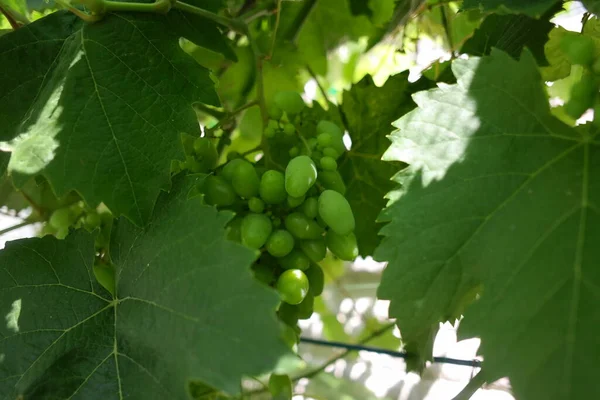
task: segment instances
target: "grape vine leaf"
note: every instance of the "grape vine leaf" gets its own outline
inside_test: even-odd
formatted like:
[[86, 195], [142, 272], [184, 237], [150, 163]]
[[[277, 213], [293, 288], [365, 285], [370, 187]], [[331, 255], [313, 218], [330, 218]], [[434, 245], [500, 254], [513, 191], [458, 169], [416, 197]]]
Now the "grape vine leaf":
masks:
[[354, 212], [356, 221], [356, 232], [360, 255], [371, 256], [380, 239], [377, 234], [381, 226], [376, 222], [377, 216], [386, 203], [384, 196], [396, 186], [390, 179], [402, 167], [403, 163], [385, 162], [380, 159], [390, 143], [387, 138], [392, 122], [415, 107], [415, 103], [411, 99], [412, 93], [428, 88], [430, 84], [422, 82], [413, 85], [408, 82], [408, 71], [390, 77], [382, 87], [376, 87], [371, 76], [366, 76], [359, 82], [353, 85], [349, 91], [344, 92], [341, 109], [353, 145], [339, 165], [339, 171], [347, 185], [346, 196]]
[[600, 0], [582, 0], [583, 5], [584, 5], [589, 12], [597, 15], [600, 14]]
[[532, 399], [597, 398], [600, 391], [593, 378], [594, 362], [599, 356], [600, 342], [596, 330], [600, 315], [600, 276], [597, 266], [600, 231], [600, 187], [597, 183], [600, 172], [600, 144], [597, 130], [588, 126], [573, 129], [552, 116], [542, 78], [532, 55], [526, 50], [518, 61], [497, 49], [490, 56], [452, 62], [458, 84], [417, 94], [414, 99], [420, 107], [397, 121], [392, 145], [385, 155], [387, 159], [406, 162], [411, 166], [396, 178], [403, 186], [381, 216], [390, 223], [381, 231], [386, 236], [376, 254], [379, 259], [389, 260], [379, 291], [380, 298], [391, 300], [390, 315], [397, 318], [404, 340], [420, 341], [419, 333], [432, 323], [457, 317], [473, 295], [477, 284], [484, 286], [479, 299], [468, 309], [459, 329], [462, 337], [481, 336], [484, 368], [492, 378], [509, 376], [517, 398]]
[[0, 397], [7, 400], [64, 398], [94, 400], [167, 398], [172, 399], [188, 399], [188, 383], [197, 379], [212, 387], [232, 393], [238, 392], [242, 374], [259, 374], [273, 367], [288, 351], [281, 338], [275, 311], [278, 300], [276, 293], [253, 278], [249, 268], [255, 256], [252, 251], [225, 238], [225, 225], [231, 216], [203, 204], [200, 197], [188, 198], [188, 193], [200, 177], [175, 180], [172, 192], [160, 195], [153, 218], [146, 229], [139, 228], [123, 217], [117, 221], [111, 237], [111, 254], [117, 270], [117, 295], [115, 299], [93, 279], [94, 236], [83, 231], [75, 231], [62, 242], [50, 236], [10, 242], [0, 254], [0, 310], [7, 323], [0, 325]]
[[[187, 35], [192, 40], [204, 37], [179, 11], [165, 16], [132, 14], [110, 15], [96, 24], [86, 24], [70, 13], [56, 12], [0, 38], [0, 54], [4, 57], [0, 69], [0, 119], [5, 124], [0, 139], [6, 141], [13, 153], [8, 167], [18, 187], [30, 176], [41, 173], [48, 179], [59, 197], [75, 188], [91, 206], [103, 201], [116, 215], [124, 214], [139, 225], [148, 220], [160, 190], [170, 188], [170, 160], [184, 158], [178, 133], [199, 131], [191, 103], [199, 101], [217, 105], [218, 101], [209, 73], [181, 50], [178, 43], [180, 35]], [[221, 37], [215, 27], [214, 37]]]
[[462, 6], [466, 9], [477, 8], [484, 10], [482, 11], [513, 13], [523, 13], [535, 18], [539, 18], [547, 11], [556, 4], [558, 0], [465, 0]]

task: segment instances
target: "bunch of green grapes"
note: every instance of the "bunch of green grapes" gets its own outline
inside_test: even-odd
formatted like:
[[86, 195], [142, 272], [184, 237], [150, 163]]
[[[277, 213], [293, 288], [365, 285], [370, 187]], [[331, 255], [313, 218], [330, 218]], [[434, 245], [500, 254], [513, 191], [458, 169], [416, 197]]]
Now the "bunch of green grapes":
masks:
[[42, 235], [51, 234], [60, 239], [64, 239], [68, 234], [70, 229], [84, 228], [90, 232], [99, 229], [100, 233], [97, 235], [95, 244], [97, 249], [106, 248], [108, 245], [113, 218], [111, 213], [107, 210], [98, 211], [97, 209], [88, 207], [81, 201], [70, 205], [56, 209], [51, 213], [47, 222], [42, 229]]
[[[572, 86], [569, 99], [565, 106], [565, 110], [568, 115], [575, 119], [579, 118], [585, 111], [593, 107], [597, 115], [600, 115], [600, 99], [598, 94], [600, 86], [600, 57], [597, 57], [596, 45], [593, 38], [585, 35], [573, 32], [568, 32], [561, 40], [561, 49], [569, 61], [574, 65], [580, 65], [585, 68], [580, 81], [576, 83]], [[595, 118], [597, 122], [600, 118]]]
[[[236, 211], [236, 217], [228, 224], [228, 238], [260, 252], [260, 256], [252, 267], [256, 277], [277, 290], [282, 301], [278, 311], [279, 318], [290, 328], [285, 337], [292, 346], [296, 344], [298, 334], [297, 321], [312, 316], [314, 297], [320, 295], [323, 289], [324, 277], [318, 263], [324, 259], [328, 250], [342, 260], [354, 260], [358, 254], [356, 238], [354, 233], [355, 219], [349, 203], [344, 196], [346, 188], [340, 175], [337, 171], [337, 160], [346, 150], [343, 143], [343, 131], [335, 123], [321, 120], [308, 138], [301, 136], [290, 120], [297, 121], [305, 105], [300, 95], [294, 92], [283, 92], [275, 96], [275, 102], [270, 111], [271, 118], [264, 131], [265, 141], [276, 141], [278, 136], [282, 136], [287, 144], [283, 148], [288, 156], [287, 166], [281, 169], [266, 169], [263, 160], [253, 163], [243, 158], [233, 158], [205, 179], [202, 190], [207, 203], [221, 208]], [[277, 149], [283, 149], [280, 142]]]
[[195, 137], [185, 133], [184, 132], [181, 136], [185, 154], [185, 161], [174, 160], [171, 165], [171, 172], [175, 174], [185, 170], [195, 173], [205, 173], [215, 168], [219, 158], [218, 153], [214, 145], [210, 139], [203, 137]]

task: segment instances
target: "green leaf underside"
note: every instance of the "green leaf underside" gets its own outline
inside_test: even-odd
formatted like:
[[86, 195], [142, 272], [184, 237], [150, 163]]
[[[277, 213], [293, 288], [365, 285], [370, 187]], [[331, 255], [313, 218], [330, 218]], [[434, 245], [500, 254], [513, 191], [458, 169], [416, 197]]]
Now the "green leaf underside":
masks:
[[402, 164], [381, 161], [381, 157], [390, 144], [387, 135], [394, 120], [413, 109], [415, 105], [410, 96], [416, 91], [427, 87], [420, 84], [411, 85], [408, 81], [408, 72], [389, 77], [383, 87], [377, 87], [370, 76], [367, 76], [344, 93], [341, 109], [345, 117], [349, 134], [352, 140], [352, 147], [338, 167], [347, 185], [346, 196], [350, 203], [356, 218], [356, 233], [360, 254], [364, 256], [372, 255], [380, 239], [377, 234], [381, 227], [376, 221], [378, 215], [386, 203], [384, 196], [397, 185], [390, 178], [401, 168]]
[[463, 6], [465, 9], [480, 8], [485, 11], [490, 11], [516, 13], [521, 13], [526, 14], [532, 17], [538, 18], [554, 5], [557, 3], [557, 0], [465, 0]]
[[[237, 392], [242, 374], [259, 374], [272, 367], [288, 351], [279, 337], [279, 329], [275, 318], [276, 294], [253, 279], [248, 267], [254, 258], [251, 251], [224, 238], [224, 226], [230, 216], [202, 204], [198, 197], [187, 200], [187, 194], [197, 178], [175, 181], [173, 194], [162, 194], [159, 198], [154, 216], [145, 231], [122, 218], [117, 221], [112, 237], [112, 257], [118, 270], [117, 299], [113, 298], [93, 280], [93, 236], [81, 231], [74, 232], [63, 241], [48, 237], [11, 242], [0, 256], [0, 311], [10, 323], [0, 325], [0, 399], [13, 400], [21, 395], [26, 399], [183, 399], [188, 398], [187, 382], [194, 379], [229, 392]], [[15, 317], [15, 303], [20, 301], [20, 316]]]
[[12, 156], [8, 167], [18, 187], [30, 176], [40, 173], [47, 177], [59, 197], [74, 189], [81, 193], [87, 202], [94, 205], [102, 201], [117, 215], [124, 214], [139, 225], [147, 222], [159, 192], [170, 185], [170, 160], [183, 158], [179, 132], [200, 133], [191, 104], [196, 101], [219, 104], [209, 73], [178, 48], [179, 35], [192, 32], [188, 21], [178, 12], [164, 16], [130, 14], [110, 15], [96, 24], [86, 24], [73, 15], [65, 12], [57, 12], [0, 38], [0, 51], [3, 61], [0, 71], [0, 118], [5, 124], [1, 139], [12, 142]]
[[417, 94], [414, 99], [420, 107], [398, 121], [386, 159], [405, 162], [412, 165], [396, 177], [404, 189], [393, 194], [393, 202], [381, 216], [390, 223], [381, 231], [385, 238], [376, 253], [377, 258], [389, 261], [378, 293], [381, 298], [391, 300], [390, 315], [397, 318], [404, 341], [423, 342], [422, 334], [434, 323], [457, 316], [479, 281], [484, 285], [481, 299], [467, 311], [460, 329], [462, 337], [481, 336], [486, 371], [493, 378], [509, 375], [517, 398], [565, 399], [600, 396], [600, 390], [593, 377], [594, 363], [599, 357], [600, 339], [596, 331], [600, 315], [600, 271], [597, 267], [600, 235], [600, 183], [600, 142], [589, 128], [572, 129], [551, 116], [543, 82], [531, 53], [525, 52], [517, 62], [504, 53], [494, 50], [489, 57], [453, 61], [453, 70], [458, 79], [456, 85]]

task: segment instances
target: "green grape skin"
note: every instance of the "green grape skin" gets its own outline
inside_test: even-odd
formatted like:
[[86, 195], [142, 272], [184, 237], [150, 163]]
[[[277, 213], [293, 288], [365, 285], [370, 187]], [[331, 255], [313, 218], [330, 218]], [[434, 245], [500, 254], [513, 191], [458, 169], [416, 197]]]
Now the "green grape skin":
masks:
[[280, 266], [284, 269], [298, 269], [303, 271], [309, 268], [310, 264], [310, 260], [306, 254], [299, 250], [293, 249], [290, 253], [283, 257], [277, 259]]
[[226, 180], [219, 176], [210, 175], [206, 179], [204, 185], [205, 199], [207, 203], [215, 206], [222, 207], [230, 206], [236, 202], [236, 195], [233, 188]]
[[316, 239], [322, 236], [323, 232], [323, 228], [316, 223], [316, 221], [308, 219], [304, 214], [297, 212], [292, 212], [284, 219], [284, 224], [287, 230], [295, 237], [299, 239]]
[[276, 287], [280, 295], [280, 298], [285, 302], [293, 305], [301, 303], [308, 293], [309, 285], [308, 279], [304, 273], [300, 270], [285, 270], [280, 276], [277, 281]]
[[295, 134], [296, 130], [293, 124], [289, 123], [286, 123], [283, 127], [283, 131], [285, 135], [291, 136]]
[[320, 151], [316, 150], [314, 151], [313, 151], [311, 155], [311, 159], [316, 163], [319, 163], [321, 158], [323, 157], [323, 155]]
[[265, 245], [272, 231], [272, 224], [269, 218], [263, 214], [256, 214], [252, 213], [243, 218], [241, 229], [241, 233], [242, 243], [249, 248], [258, 249]]
[[292, 383], [290, 377], [287, 375], [281, 375], [271, 374], [268, 385], [270, 394], [274, 400], [288, 400], [292, 398], [293, 391], [292, 390]]
[[569, 32], [562, 37], [560, 44], [562, 50], [571, 64], [578, 65], [590, 65], [594, 60], [595, 46], [594, 41], [591, 37], [576, 33]]
[[313, 161], [307, 156], [301, 156], [293, 158], [288, 164], [285, 173], [285, 189], [290, 196], [297, 197], [303, 197], [310, 188], [316, 182], [317, 176], [317, 170]]
[[324, 287], [325, 279], [323, 271], [318, 264], [313, 263], [305, 272], [305, 274], [309, 281], [309, 292], [315, 297], [319, 296], [322, 294]]
[[228, 223], [227, 228], [227, 233], [226, 235], [227, 239], [238, 243], [241, 243], [242, 239], [241, 238], [241, 229], [243, 218], [237, 217]]
[[84, 227], [89, 231], [91, 231], [97, 228], [101, 225], [102, 221], [102, 220], [99, 214], [95, 212], [90, 212], [85, 216], [84, 221]]
[[[297, 305], [297, 315], [299, 320], [304, 320], [308, 319], [312, 316], [314, 308], [314, 297], [310, 291], [306, 296], [302, 302]], [[309, 285], [310, 287], [310, 280]]]
[[312, 219], [316, 218], [318, 214], [318, 199], [315, 197], [308, 197], [303, 203], [301, 209], [304, 214], [307, 218]]
[[346, 150], [343, 142], [343, 138], [344, 132], [334, 123], [329, 121], [323, 120], [317, 124], [317, 133], [319, 134], [328, 133], [331, 137], [331, 142], [329, 146], [335, 149], [339, 154], [343, 154]]
[[300, 152], [298, 148], [298, 147], [295, 146], [291, 148], [288, 153], [291, 158], [298, 156]]
[[228, 181], [231, 182], [233, 178], [234, 173], [240, 165], [244, 163], [246, 161], [240, 158], [236, 158], [227, 162], [223, 168], [221, 175], [224, 178]]
[[337, 170], [335, 171], [321, 171], [318, 178], [323, 187], [327, 189], [333, 190], [345, 196], [346, 191], [346, 187], [342, 177]]
[[282, 91], [275, 94], [274, 99], [274, 103], [282, 110], [286, 113], [290, 115], [295, 115], [300, 113], [304, 109], [305, 105], [304, 101], [299, 93], [292, 91]]
[[49, 220], [49, 224], [54, 228], [58, 230], [62, 228], [68, 228], [73, 221], [73, 216], [71, 210], [67, 207], [63, 207], [65, 208], [60, 208], [55, 210], [51, 215]]
[[327, 253], [326, 243], [324, 239], [320, 238], [321, 239], [306, 240], [302, 240], [299, 244], [300, 248], [303, 252], [310, 260], [314, 262], [318, 262], [324, 259]]
[[350, 205], [344, 196], [337, 192], [332, 190], [324, 190], [319, 197], [318, 204], [319, 214], [323, 220], [332, 230], [340, 235], [346, 235], [353, 231], [355, 227], [355, 219]]
[[67, 226], [68, 227], [57, 228], [55, 235], [56, 238], [61, 240], [66, 238], [68, 236], [69, 232], [69, 227]]
[[252, 197], [248, 202], [249, 209], [253, 212], [259, 214], [264, 212], [265, 206], [264, 201], [257, 197]]
[[267, 112], [269, 116], [272, 120], [278, 120], [282, 118], [283, 114], [283, 110], [275, 104], [271, 104], [268, 108]]
[[298, 321], [298, 317], [297, 315], [296, 308], [284, 302], [282, 302], [279, 307], [277, 311], [277, 315], [280, 321], [281, 321], [286, 325], [292, 328], [295, 328]]
[[203, 137], [201, 137], [196, 139], [193, 146], [202, 171], [206, 171], [211, 170], [216, 167], [218, 160], [218, 154], [216, 149], [214, 145], [210, 139]]
[[280, 130], [279, 122], [273, 119], [270, 119], [267, 124], [267, 127], [271, 129], [276, 132], [279, 130]]
[[337, 162], [333, 158], [326, 156], [325, 156], [320, 159], [320, 165], [323, 170], [333, 171], [337, 170]]
[[336, 160], [339, 158], [340, 154], [332, 147], [326, 147], [322, 149], [322, 151], [323, 155], [329, 157], [334, 158], [332, 159]]
[[258, 195], [260, 183], [260, 179], [253, 165], [246, 161], [244, 161], [238, 165], [233, 174], [232, 179], [232, 185], [236, 193], [241, 197], [249, 199]]
[[263, 134], [266, 138], [270, 139], [274, 137], [275, 137], [276, 133], [277, 132], [269, 127], [267, 127], [263, 130]]
[[326, 235], [326, 244], [329, 249], [334, 255], [343, 260], [349, 261], [353, 261], [357, 258], [359, 253], [355, 234], [352, 232], [346, 235], [340, 235], [332, 230], [329, 230]]
[[289, 208], [295, 208], [299, 206], [304, 202], [305, 198], [305, 196], [300, 197], [298, 198], [290, 196], [288, 196], [287, 199], [287, 204]]
[[272, 218], [272, 222], [273, 226], [277, 228], [277, 227], [281, 226], [282, 220], [281, 222], [281, 218], [277, 217], [276, 218]]
[[587, 73], [582, 76], [581, 80], [572, 86], [569, 100], [565, 106], [565, 110], [569, 116], [575, 119], [579, 118], [585, 111], [593, 106], [595, 98], [598, 92], [598, 82], [591, 74]]
[[294, 247], [294, 238], [288, 231], [280, 229], [272, 233], [268, 239], [266, 244], [266, 248], [269, 253], [275, 257], [283, 257], [287, 255], [291, 252]]
[[332, 136], [328, 133], [322, 133], [317, 136], [317, 141], [320, 148], [325, 148], [331, 145], [332, 141]]
[[93, 272], [98, 283], [114, 296], [115, 294], [115, 271], [112, 266], [95, 264], [93, 266]]
[[268, 170], [262, 175], [259, 187], [260, 196], [263, 201], [268, 204], [274, 205], [283, 203], [287, 198], [287, 193], [285, 189], [285, 177], [281, 172], [274, 170]]

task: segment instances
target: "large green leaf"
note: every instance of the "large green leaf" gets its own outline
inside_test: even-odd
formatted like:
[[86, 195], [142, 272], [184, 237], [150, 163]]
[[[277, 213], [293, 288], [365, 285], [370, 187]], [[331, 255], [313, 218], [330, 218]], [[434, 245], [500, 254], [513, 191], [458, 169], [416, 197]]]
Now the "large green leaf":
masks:
[[378, 259], [390, 260], [378, 292], [382, 298], [391, 300], [390, 315], [397, 318], [404, 340], [422, 341], [420, 334], [433, 323], [458, 316], [478, 292], [477, 285], [482, 284], [481, 300], [468, 310], [461, 325], [462, 336], [481, 336], [484, 367], [491, 378], [509, 375], [517, 398], [534, 399], [598, 398], [600, 391], [593, 378], [594, 362], [599, 357], [600, 341], [596, 330], [600, 315], [598, 255], [600, 186], [596, 183], [600, 174], [600, 143], [595, 130], [586, 127], [575, 130], [562, 123], [551, 115], [543, 81], [532, 55], [525, 51], [517, 62], [505, 53], [494, 50], [489, 57], [453, 61], [453, 70], [459, 81], [454, 85], [418, 94], [415, 98], [419, 108], [398, 121], [386, 158], [411, 164], [397, 179], [404, 185], [382, 217], [391, 222], [381, 231], [386, 237], [377, 252]]
[[176, 11], [165, 16], [130, 14], [110, 15], [96, 24], [86, 24], [70, 13], [58, 12], [0, 38], [0, 53], [3, 59], [0, 69], [0, 119], [3, 123], [0, 138], [11, 143], [12, 153], [9, 167], [17, 185], [23, 184], [28, 176], [41, 173], [49, 180], [59, 196], [75, 189], [91, 204], [103, 202], [117, 214], [124, 214], [138, 224], [146, 223], [160, 190], [170, 188], [170, 160], [183, 157], [179, 136], [182, 131], [193, 133], [199, 130], [191, 105], [195, 100], [217, 105], [218, 101], [209, 72], [198, 65], [180, 49], [178, 42], [181, 34], [200, 43], [211, 39], [206, 27], [212, 27], [215, 39], [221, 37], [215, 27], [205, 21], [202, 30], [195, 29], [198, 22]]
[[0, 325], [0, 398], [10, 400], [18, 398], [31, 399], [186, 399], [190, 380], [200, 380], [215, 388], [237, 393], [242, 374], [259, 374], [272, 367], [288, 351], [280, 338], [275, 313], [278, 297], [273, 291], [252, 278], [249, 267], [254, 258], [252, 251], [225, 239], [225, 225], [230, 216], [203, 204], [198, 196], [188, 200], [188, 193], [197, 178], [176, 181], [172, 194], [161, 194], [149, 226], [144, 231], [121, 217], [112, 233], [111, 254], [117, 270], [117, 292], [114, 298], [93, 279], [94, 237], [78, 230], [62, 242], [49, 236], [12, 242], [0, 254], [0, 313], [6, 316], [7, 324]]
[[538, 18], [559, 1], [557, 0], [465, 0], [462, 6], [466, 9], [473, 8], [480, 8], [485, 11], [495, 11], [511, 13], [521, 13], [526, 14], [532, 17]]
[[385, 195], [393, 189], [395, 185], [390, 178], [402, 168], [402, 163], [391, 163], [382, 161], [381, 157], [389, 145], [387, 137], [392, 122], [415, 107], [411, 94], [427, 87], [420, 83], [412, 86], [408, 81], [408, 71], [389, 78], [382, 87], [377, 87], [370, 76], [367, 76], [344, 93], [341, 107], [352, 143], [352, 147], [340, 164], [339, 170], [347, 184], [346, 196], [351, 205], [356, 217], [356, 232], [360, 254], [364, 256], [372, 255], [375, 248], [379, 242], [378, 232], [381, 227], [376, 221], [378, 215], [386, 205]]

